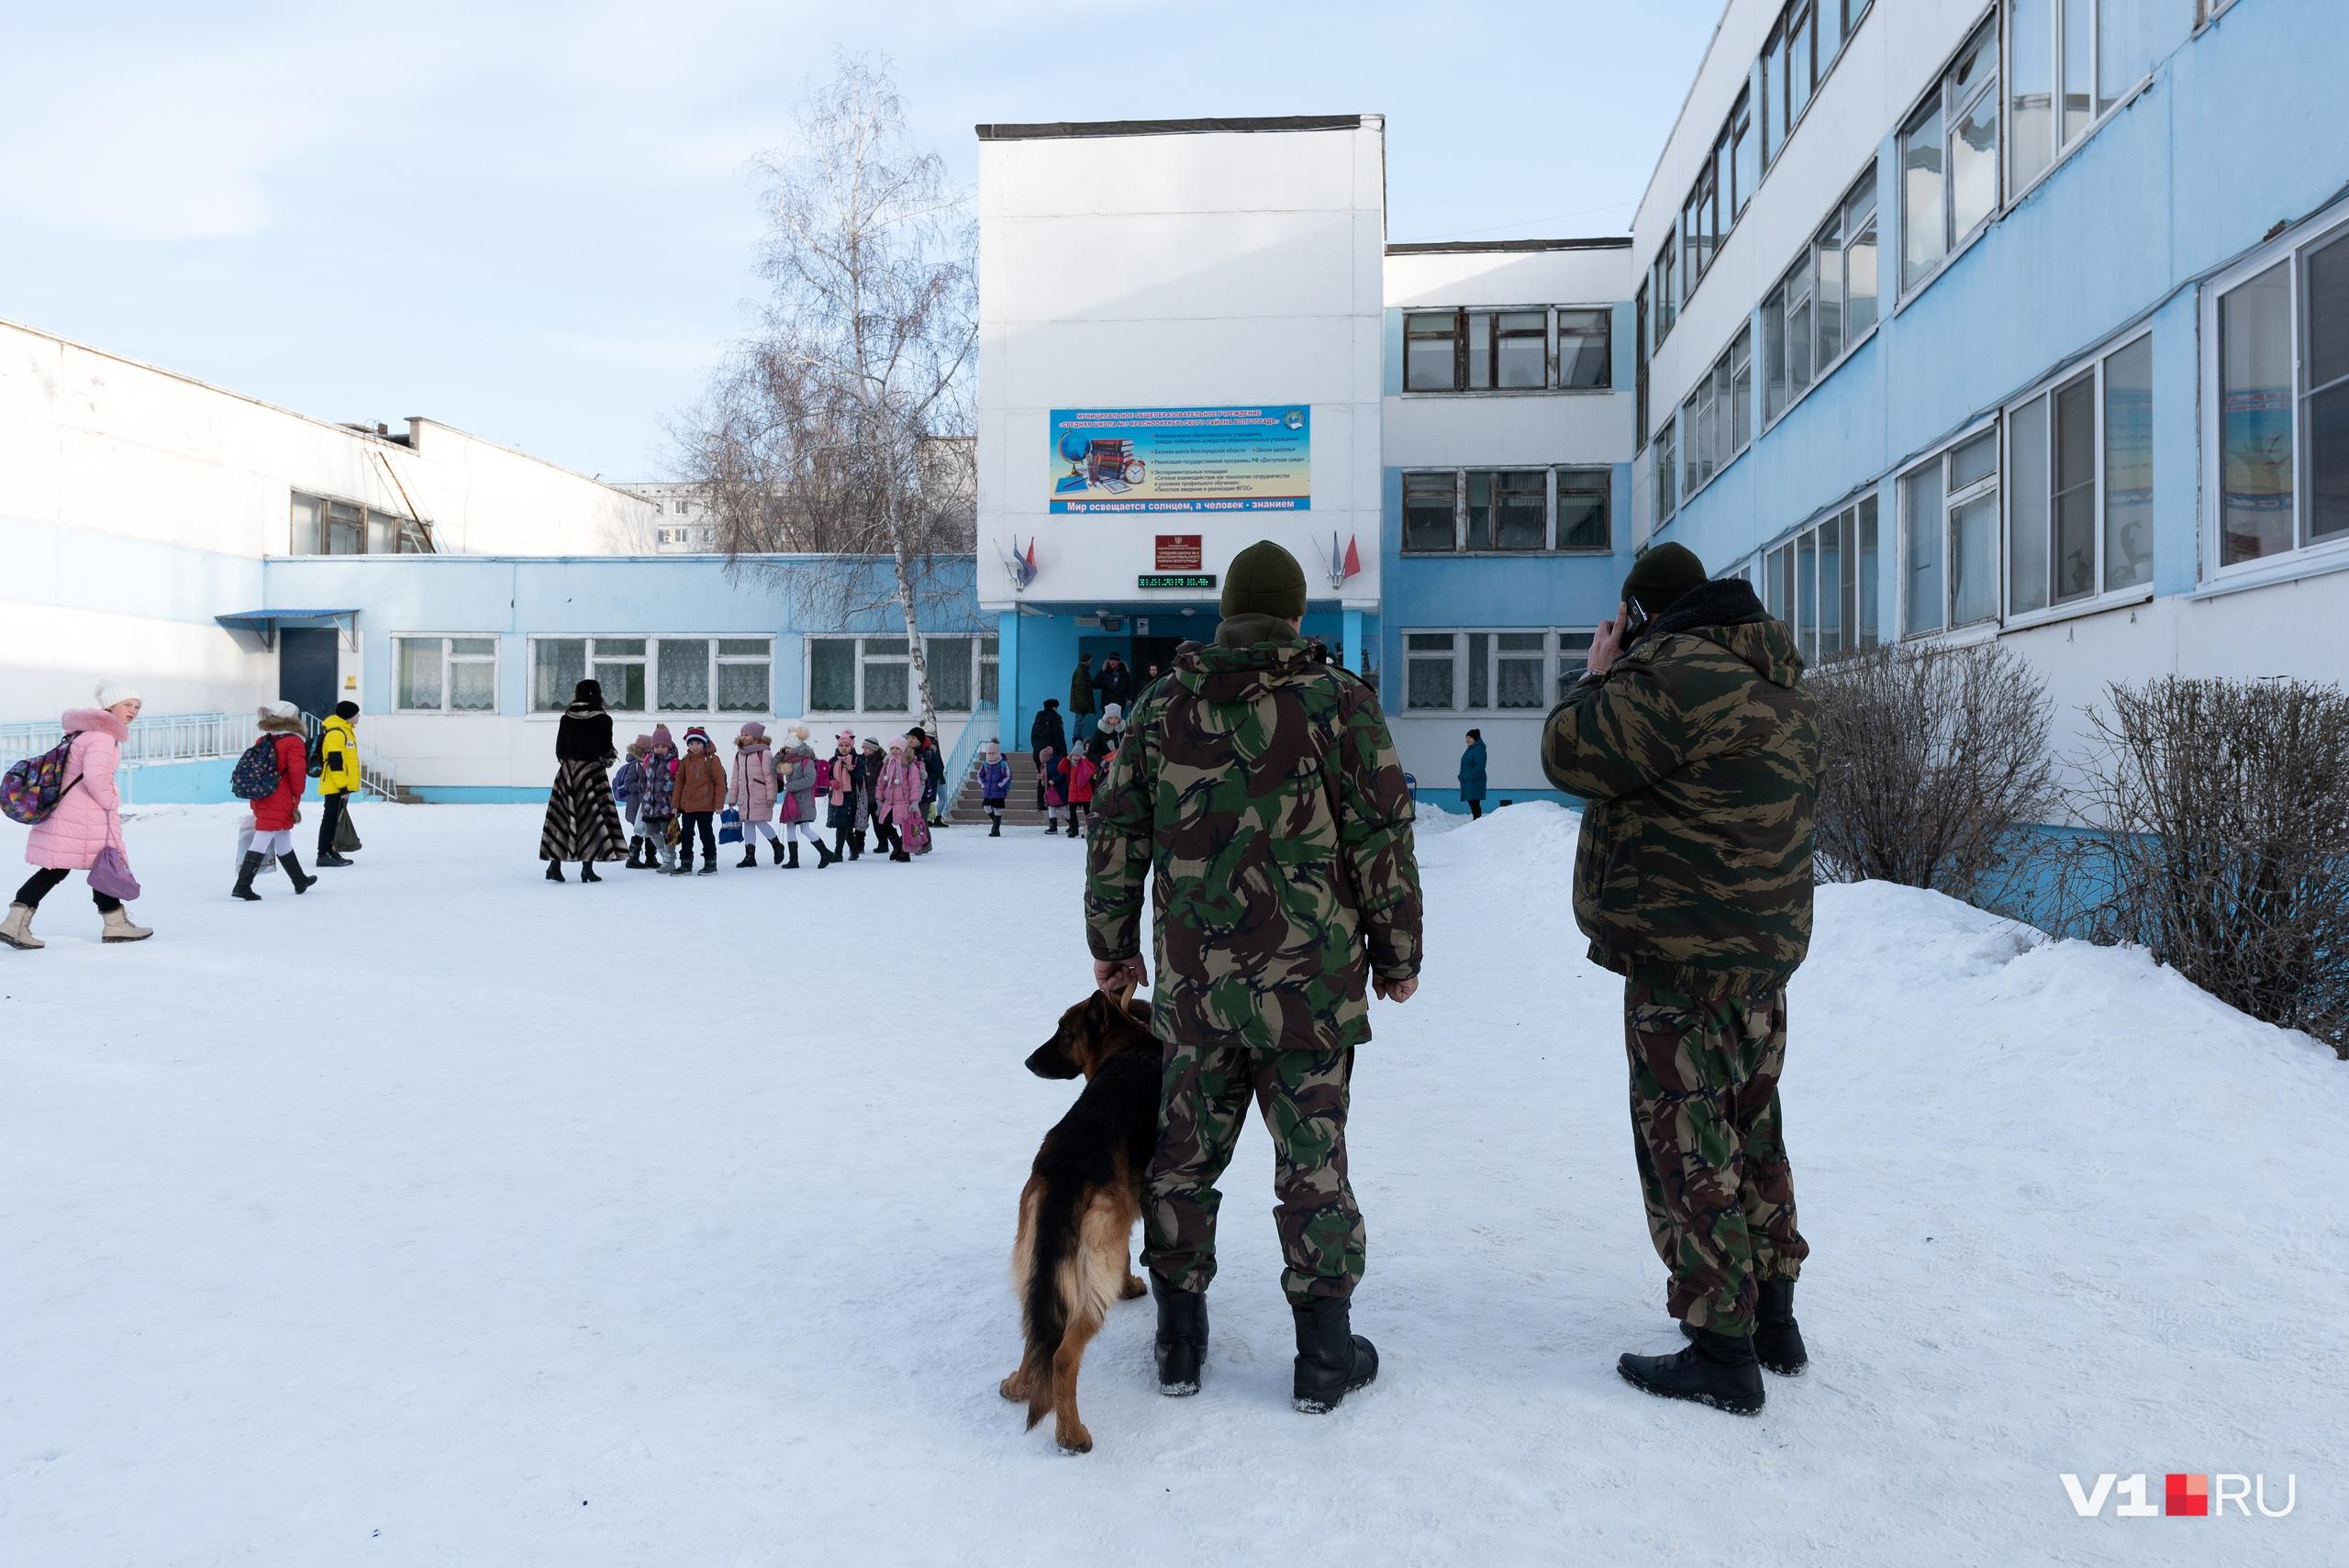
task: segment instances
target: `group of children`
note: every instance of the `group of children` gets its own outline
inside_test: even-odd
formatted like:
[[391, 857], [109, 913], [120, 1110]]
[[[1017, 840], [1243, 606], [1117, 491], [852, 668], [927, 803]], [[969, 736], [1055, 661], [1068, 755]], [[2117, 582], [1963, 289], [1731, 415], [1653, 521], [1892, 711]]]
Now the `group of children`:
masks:
[[[1052, 746], [1046, 746], [1038, 752], [1038, 807], [1045, 813], [1047, 836], [1060, 834], [1063, 810], [1066, 814], [1066, 836], [1073, 839], [1083, 837], [1083, 816], [1094, 798], [1096, 784], [1107, 769], [1107, 760], [1097, 762], [1087, 750], [1077, 750], [1062, 758]], [[1008, 767], [1004, 770], [1008, 784]]]
[[791, 726], [778, 751], [761, 722], [750, 721], [736, 738], [730, 773], [704, 727], [688, 727], [680, 754], [665, 724], [630, 744], [611, 784], [629, 837], [629, 868], [692, 874], [695, 840], [704, 851], [700, 875], [717, 871], [718, 813], [729, 808], [739, 817], [743, 847], [740, 868], [755, 866], [759, 839], [768, 842], [774, 866], [797, 869], [801, 837], [811, 844], [820, 869], [862, 857], [869, 840], [894, 862], [907, 862], [932, 847], [928, 815], [943, 762], [932, 762], [936, 746], [919, 728], [887, 743], [840, 730], [831, 755], [818, 757], [805, 725]]

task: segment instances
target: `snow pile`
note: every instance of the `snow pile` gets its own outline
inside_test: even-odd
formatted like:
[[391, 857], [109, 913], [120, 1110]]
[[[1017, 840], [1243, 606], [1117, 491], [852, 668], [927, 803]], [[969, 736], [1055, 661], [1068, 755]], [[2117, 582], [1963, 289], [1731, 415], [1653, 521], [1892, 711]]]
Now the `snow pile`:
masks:
[[[1077, 844], [952, 829], [924, 862], [666, 879], [613, 869], [600, 888], [540, 883], [529, 808], [362, 808], [361, 862], [297, 901], [277, 879], [252, 907], [227, 900], [233, 808], [142, 814], [128, 833], [153, 942], [106, 950], [78, 881], [42, 911], [45, 952], [0, 954], [0, 1308], [11, 1355], [0, 1407], [0, 1562], [551, 1563], [1196, 1562], [2329, 1562], [2343, 1530], [2341, 1259], [2349, 1249], [2348, 1080], [2324, 1050], [2225, 1010], [2136, 954], [2054, 943], [1937, 896], [1878, 885], [1822, 890], [1815, 956], [1795, 984], [1787, 1116], [1812, 1260], [1799, 1298], [1815, 1365], [1750, 1423], [1638, 1396], [1611, 1370], [1617, 1351], [1675, 1344], [1631, 1175], [1617, 981], [1585, 963], [1569, 907], [1574, 814], [1528, 804], [1424, 838], [1431, 964], [1419, 998], [1379, 1009], [1357, 1073], [1353, 1160], [1371, 1246], [1355, 1325], [1381, 1344], [1381, 1382], [1322, 1422], [1293, 1414], [1264, 1136], [1252, 1128], [1229, 1178], [1208, 1388], [1179, 1403], [1151, 1390], [1148, 1305], [1120, 1307], [1088, 1358], [1083, 1404], [1097, 1451], [1063, 1460], [994, 1393], [1018, 1345], [1004, 1264], [1027, 1161], [1071, 1094], [1019, 1066], [1086, 982]], [[2076, 1519], [2058, 1473], [2297, 1472], [2299, 1508], [2284, 1520]]]

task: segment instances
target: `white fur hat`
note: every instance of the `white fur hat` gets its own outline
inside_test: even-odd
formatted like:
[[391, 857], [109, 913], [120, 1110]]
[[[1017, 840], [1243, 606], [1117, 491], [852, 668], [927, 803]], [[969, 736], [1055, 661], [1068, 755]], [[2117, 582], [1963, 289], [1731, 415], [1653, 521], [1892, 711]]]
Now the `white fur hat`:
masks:
[[261, 704], [258, 709], [259, 717], [264, 720], [298, 721], [300, 712], [292, 702], [284, 700]]
[[101, 708], [109, 708], [121, 702], [133, 700], [143, 701], [139, 694], [128, 684], [111, 679], [100, 681], [95, 690], [96, 704]]

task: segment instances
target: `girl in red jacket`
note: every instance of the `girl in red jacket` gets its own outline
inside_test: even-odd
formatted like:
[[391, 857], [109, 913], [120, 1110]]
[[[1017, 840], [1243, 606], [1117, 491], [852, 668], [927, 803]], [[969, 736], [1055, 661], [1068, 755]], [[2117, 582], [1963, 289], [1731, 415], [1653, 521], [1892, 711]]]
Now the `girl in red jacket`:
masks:
[[292, 828], [301, 820], [300, 803], [307, 784], [307, 760], [298, 711], [291, 702], [281, 701], [260, 706], [259, 714], [260, 741], [272, 744], [277, 776], [276, 787], [270, 794], [250, 801], [256, 828], [250, 847], [242, 860], [232, 896], [248, 901], [261, 900], [251, 884], [267, 858], [276, 858], [298, 894], [306, 893], [317, 879], [306, 874], [293, 848]]
[[1075, 751], [1058, 765], [1066, 784], [1065, 793], [1069, 809], [1068, 837], [1074, 839], [1083, 837], [1083, 818], [1086, 808], [1093, 800], [1097, 772], [1096, 765], [1084, 751]]

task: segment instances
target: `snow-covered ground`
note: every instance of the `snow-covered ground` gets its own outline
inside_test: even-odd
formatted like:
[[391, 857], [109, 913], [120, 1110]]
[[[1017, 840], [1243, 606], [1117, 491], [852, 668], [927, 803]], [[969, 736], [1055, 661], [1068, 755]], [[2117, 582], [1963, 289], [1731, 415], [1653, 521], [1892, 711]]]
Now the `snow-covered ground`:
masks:
[[[1020, 1067], [1086, 982], [1076, 844], [952, 829], [927, 862], [670, 880], [614, 870], [601, 887], [542, 884], [529, 808], [362, 808], [362, 861], [298, 901], [276, 877], [257, 906], [229, 901], [232, 810], [150, 812], [129, 828], [152, 942], [104, 949], [78, 879], [42, 912], [43, 953], [0, 952], [0, 1564], [71, 1565], [1463, 1562], [1787, 1564], [2343, 1562], [2349, 1491], [2349, 1071], [2311, 1042], [2243, 1020], [2132, 952], [2032, 943], [1981, 912], [1888, 885], [1824, 890], [1814, 956], [1794, 989], [1787, 1122], [1811, 1258], [1799, 1305], [1815, 1362], [1753, 1422], [1641, 1396], [1616, 1377], [1618, 1351], [1675, 1346], [1633, 1182], [1616, 980], [1586, 964], [1568, 906], [1572, 817], [1532, 806], [1423, 836], [1431, 962], [1418, 999], [1380, 1008], [1358, 1069], [1352, 1159], [1371, 1245], [1355, 1324], [1381, 1345], [1381, 1381], [1326, 1420], [1294, 1414], [1264, 1135], [1252, 1128], [1230, 1177], [1208, 1385], [1187, 1402], [1152, 1392], [1147, 1303], [1120, 1306], [1086, 1362], [1082, 1406], [1097, 1450], [1064, 1459], [996, 1395], [1017, 1345], [1005, 1264], [1026, 1163], [1072, 1092]], [[2076, 1518], [2058, 1474], [2176, 1471], [2297, 1474], [2297, 1510], [2282, 1519]]]

